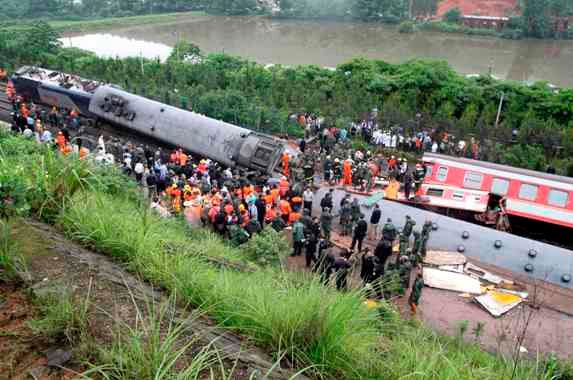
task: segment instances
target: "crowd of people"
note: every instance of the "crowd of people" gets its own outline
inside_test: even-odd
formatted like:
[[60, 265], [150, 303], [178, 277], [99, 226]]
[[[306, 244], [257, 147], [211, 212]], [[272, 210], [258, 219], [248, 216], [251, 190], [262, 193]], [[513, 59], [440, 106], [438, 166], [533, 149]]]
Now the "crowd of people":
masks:
[[[226, 168], [211, 160], [194, 156], [180, 148], [171, 151], [127, 142], [111, 142], [106, 146], [100, 137], [95, 158], [108, 157], [113, 150], [123, 170], [146, 188], [151, 200], [151, 207], [166, 217], [176, 214], [195, 215], [197, 221], [237, 245], [244, 243], [268, 226], [278, 231], [292, 228], [293, 256], [304, 256], [307, 267], [318, 274], [327, 283], [333, 276], [337, 289], [346, 290], [348, 273], [361, 262], [361, 277], [365, 286], [371, 289], [373, 296], [383, 297], [383, 290], [380, 286], [395, 242], [399, 242], [399, 254], [392, 266], [401, 273], [406, 288], [409, 283], [409, 274], [424, 253], [431, 229], [431, 223], [426, 223], [420, 231], [414, 231], [414, 221], [408, 216], [400, 234], [390, 219], [381, 227], [382, 211], [377, 203], [368, 222], [357, 199], [348, 194], [335, 206], [333, 199], [334, 186], [342, 185], [367, 195], [382, 177], [401, 183], [408, 198], [411, 191], [416, 194], [426, 172], [419, 162], [412, 171], [407, 160], [368, 151], [350, 149], [348, 134], [369, 134], [370, 124], [353, 125], [349, 131], [322, 127], [319, 118], [307, 118], [300, 120], [318, 139], [318, 144], [307, 144], [307, 139], [301, 139], [298, 154], [294, 155], [285, 152], [281, 160], [282, 177], [276, 181], [236, 168]], [[13, 87], [8, 86], [7, 94], [13, 105], [12, 130], [44, 144], [52, 144], [64, 154], [77, 151], [82, 159], [89, 153], [81, 144], [81, 138], [77, 138], [74, 145], [69, 131], [80, 132], [81, 119], [76, 110], [52, 109], [47, 111], [15, 94]], [[350, 247], [341, 250], [333, 245], [331, 233], [336, 221], [340, 226], [340, 235], [353, 236]], [[321, 200], [315, 199], [316, 186], [332, 186]], [[372, 253], [364, 244], [366, 237], [377, 243]], [[415, 296], [411, 304], [418, 303]]]

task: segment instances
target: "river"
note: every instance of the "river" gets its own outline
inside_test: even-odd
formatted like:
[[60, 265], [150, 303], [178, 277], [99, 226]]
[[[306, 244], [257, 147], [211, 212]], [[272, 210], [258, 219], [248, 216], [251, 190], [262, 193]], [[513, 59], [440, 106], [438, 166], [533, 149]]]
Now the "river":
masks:
[[95, 52], [104, 56], [137, 56], [166, 58], [178, 39], [186, 39], [196, 44], [205, 52], [224, 52], [252, 59], [264, 64], [273, 63], [288, 65], [310, 64], [331, 67], [357, 57], [380, 59], [393, 63], [400, 63], [414, 58], [446, 60], [454, 69], [463, 74], [486, 73], [490, 70], [498, 78], [525, 81], [544, 80], [559, 86], [573, 87], [573, 41], [541, 40], [527, 40], [513, 41], [493, 38], [423, 31], [411, 34], [400, 34], [395, 27], [370, 23], [303, 20], [281, 20], [257, 17], [190, 16], [172, 23], [124, 27], [119, 26], [102, 33], [70, 34], [63, 39], [65, 46], [74, 46]]

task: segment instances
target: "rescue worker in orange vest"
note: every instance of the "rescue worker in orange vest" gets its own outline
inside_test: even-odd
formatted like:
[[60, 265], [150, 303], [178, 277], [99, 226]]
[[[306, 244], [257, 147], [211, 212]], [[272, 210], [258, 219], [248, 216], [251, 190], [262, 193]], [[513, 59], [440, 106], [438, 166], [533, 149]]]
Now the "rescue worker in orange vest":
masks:
[[292, 211], [289, 215], [288, 220], [288, 224], [291, 225], [292, 225], [301, 218], [301, 216], [300, 212], [296, 211]]
[[284, 197], [286, 195], [290, 188], [290, 185], [288, 181], [286, 176], [283, 176], [280, 181], [279, 184], [279, 193], [280, 197]]
[[292, 211], [289, 201], [286, 199], [281, 199], [280, 204], [279, 202], [279, 207], [281, 214], [281, 218], [283, 219], [284, 223], [288, 223], [289, 219], [289, 216]]
[[56, 138], [56, 141], [60, 151], [63, 153], [66, 145], [66, 140], [64, 134], [63, 135], [62, 131], [59, 131]]
[[188, 156], [181, 150], [180, 149], [179, 158], [179, 163], [181, 167], [185, 167], [188, 161]]
[[87, 148], [80, 146], [79, 149], [79, 159], [82, 160], [86, 158], [89, 153], [89, 150]]
[[302, 206], [303, 198], [297, 195], [291, 199], [292, 205], [292, 209], [298, 211], [302, 208]]
[[172, 205], [173, 209], [175, 213], [179, 213], [181, 210], [181, 190], [174, 183], [172, 190], [171, 189]]
[[274, 201], [274, 198], [272, 194], [271, 190], [267, 190], [264, 199], [266, 207], [267, 205], [267, 209], [268, 211], [268, 207], [273, 205]]
[[245, 228], [246, 226], [249, 222], [250, 221], [249, 214], [247, 210], [243, 204], [242, 203], [239, 207], [242, 223], [241, 222], [241, 227]]
[[70, 144], [66, 144], [63, 150], [62, 151], [63, 154], [67, 156], [69, 154], [73, 152], [72, 146]]
[[343, 168], [343, 185], [352, 185], [352, 164], [350, 160], [351, 159], [348, 159], [344, 161]]
[[288, 178], [289, 176], [289, 158], [290, 158], [287, 152], [284, 152], [282, 158], [281, 157], [283, 169], [283, 175]]
[[280, 195], [280, 191], [276, 184], [274, 185], [272, 189], [270, 191], [273, 201], [272, 203], [276, 205], [278, 205]]
[[275, 207], [272, 206], [272, 204], [267, 204], [266, 207], [265, 218], [265, 222], [269, 225], [272, 221], [276, 219], [277, 213]]

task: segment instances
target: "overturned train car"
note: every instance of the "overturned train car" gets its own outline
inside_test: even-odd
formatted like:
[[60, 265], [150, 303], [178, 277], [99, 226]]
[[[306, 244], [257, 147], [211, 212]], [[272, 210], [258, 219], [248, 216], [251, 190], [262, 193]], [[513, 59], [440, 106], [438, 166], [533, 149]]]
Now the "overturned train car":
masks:
[[92, 96], [89, 107], [89, 113], [99, 118], [167, 143], [181, 147], [192, 152], [215, 160], [227, 166], [241, 166], [262, 171], [271, 175], [278, 164], [285, 145], [275, 138], [227, 123], [141, 97], [110, 86], [99, 86]]
[[232, 167], [239, 166], [260, 171], [272, 175], [278, 164], [285, 147], [284, 143], [275, 138], [227, 123], [141, 97], [124, 91], [119, 88], [67, 74], [35, 67], [25, 66], [18, 70], [11, 79], [18, 94], [37, 103], [69, 109], [76, 109], [85, 117], [104, 120], [116, 125], [217, 161], [224, 165]]

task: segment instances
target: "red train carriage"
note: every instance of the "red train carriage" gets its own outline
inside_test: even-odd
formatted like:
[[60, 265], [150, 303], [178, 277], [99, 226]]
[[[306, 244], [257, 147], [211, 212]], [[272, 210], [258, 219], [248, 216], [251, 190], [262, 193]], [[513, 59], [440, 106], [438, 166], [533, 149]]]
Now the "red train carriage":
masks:
[[424, 204], [435, 207], [474, 212], [476, 219], [488, 224], [496, 224], [499, 229], [506, 229], [510, 226], [507, 215], [567, 228], [573, 228], [573, 178], [566, 177], [486, 162], [428, 153], [422, 158], [428, 170], [421, 191], [420, 198]]

